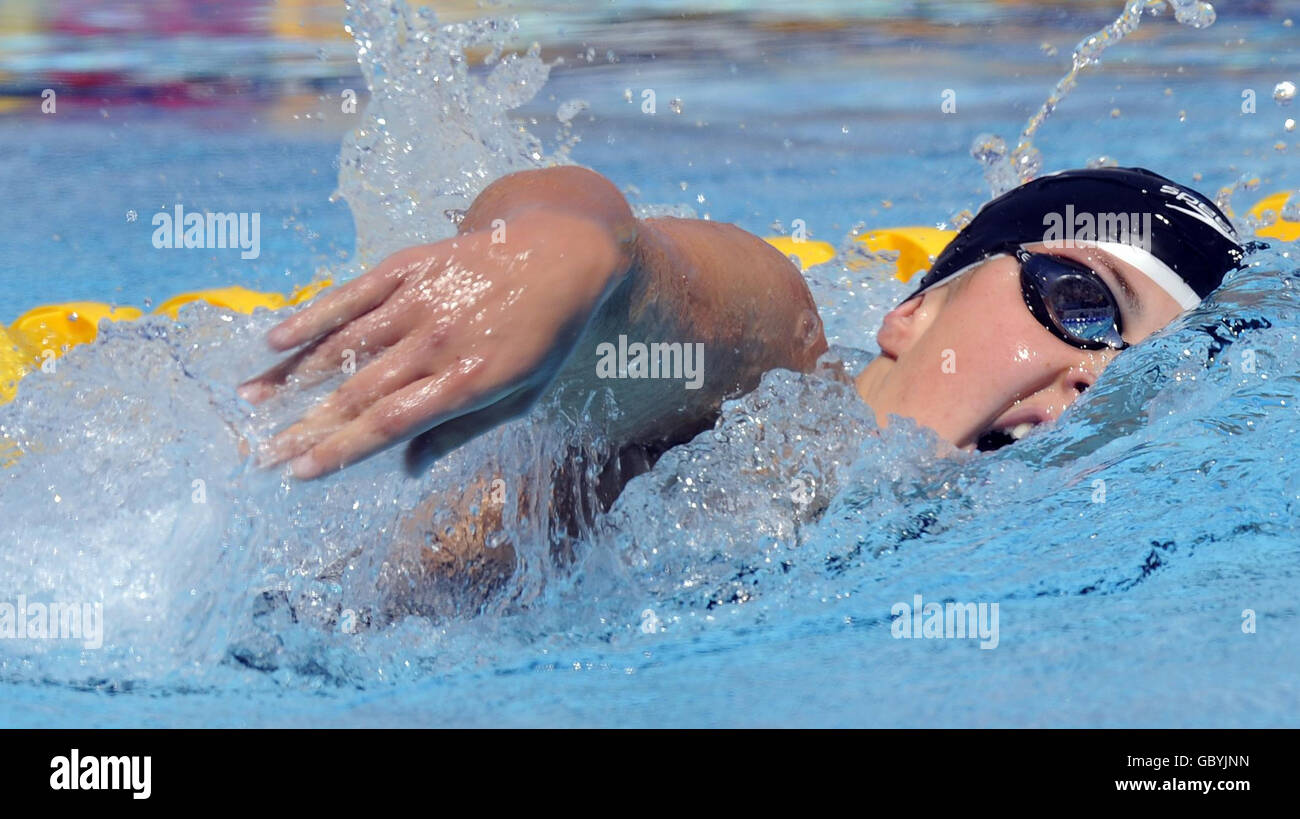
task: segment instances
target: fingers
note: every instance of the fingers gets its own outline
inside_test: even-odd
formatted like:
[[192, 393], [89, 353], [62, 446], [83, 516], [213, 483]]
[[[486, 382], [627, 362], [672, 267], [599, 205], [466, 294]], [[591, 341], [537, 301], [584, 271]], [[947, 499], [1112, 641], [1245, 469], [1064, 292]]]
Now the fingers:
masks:
[[297, 422], [276, 436], [263, 450], [261, 466], [270, 467], [300, 455], [358, 416], [367, 405], [433, 373], [436, 364], [428, 353], [429, 339], [408, 337], [349, 379]]
[[398, 342], [408, 330], [400, 315], [404, 305], [391, 304], [372, 311], [359, 319], [310, 345], [259, 375], [247, 381], [238, 388], [239, 395], [253, 404], [260, 403], [268, 398], [291, 377], [339, 370], [345, 361], [345, 356], [350, 350], [354, 357], [364, 351], [381, 352]]
[[412, 435], [422, 429], [475, 408], [468, 403], [474, 394], [473, 384], [477, 379], [478, 364], [473, 364], [451, 372], [423, 378], [374, 403], [357, 417], [293, 460], [290, 465], [294, 476], [301, 479], [311, 479], [343, 468]]
[[415, 258], [410, 251], [403, 251], [387, 258], [373, 269], [334, 291], [328, 291], [303, 310], [278, 325], [267, 334], [268, 343], [276, 350], [287, 350], [327, 333], [368, 312], [386, 300], [397, 288], [403, 280], [404, 270]]
[[236, 392], [241, 398], [254, 404], [258, 404], [270, 398], [275, 392], [275, 388], [283, 384], [291, 373], [295, 373], [303, 360], [312, 353], [317, 345], [312, 345], [298, 352], [255, 377], [238, 386]]

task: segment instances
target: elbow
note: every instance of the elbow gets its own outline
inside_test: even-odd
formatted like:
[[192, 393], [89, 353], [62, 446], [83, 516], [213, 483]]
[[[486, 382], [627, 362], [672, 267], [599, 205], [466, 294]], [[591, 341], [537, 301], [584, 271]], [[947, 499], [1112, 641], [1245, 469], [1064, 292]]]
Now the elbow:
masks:
[[479, 194], [460, 225], [461, 232], [489, 229], [494, 219], [510, 220], [525, 212], [540, 211], [577, 217], [600, 226], [623, 255], [630, 257], [637, 235], [638, 224], [624, 196], [611, 181], [597, 172], [578, 166], [560, 166], [513, 173], [496, 180]]

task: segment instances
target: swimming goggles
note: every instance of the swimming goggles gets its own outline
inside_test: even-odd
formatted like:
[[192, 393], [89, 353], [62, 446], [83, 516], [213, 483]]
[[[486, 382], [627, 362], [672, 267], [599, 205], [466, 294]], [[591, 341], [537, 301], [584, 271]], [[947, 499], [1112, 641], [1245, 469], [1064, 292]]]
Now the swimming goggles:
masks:
[[1022, 293], [1026, 304], [1034, 318], [1051, 333], [1068, 344], [1084, 350], [1114, 349], [1123, 350], [1131, 346], [1122, 339], [1122, 319], [1120, 310], [1111, 290], [1097, 273], [1075, 260], [1043, 253], [1032, 253], [1018, 246], [1010, 251], [1020, 263]]

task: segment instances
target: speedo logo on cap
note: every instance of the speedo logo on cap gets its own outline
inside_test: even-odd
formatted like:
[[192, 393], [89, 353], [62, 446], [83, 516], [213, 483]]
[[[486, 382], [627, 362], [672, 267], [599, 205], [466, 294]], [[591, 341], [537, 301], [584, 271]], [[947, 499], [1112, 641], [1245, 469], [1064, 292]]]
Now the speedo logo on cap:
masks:
[[1197, 197], [1180, 188], [1167, 184], [1163, 184], [1160, 189], [1161, 193], [1173, 197], [1178, 201], [1191, 205], [1194, 210], [1189, 210], [1166, 202], [1166, 207], [1189, 215], [1207, 224], [1215, 229], [1228, 240], [1236, 242], [1236, 233], [1232, 226], [1216, 213], [1212, 208]]

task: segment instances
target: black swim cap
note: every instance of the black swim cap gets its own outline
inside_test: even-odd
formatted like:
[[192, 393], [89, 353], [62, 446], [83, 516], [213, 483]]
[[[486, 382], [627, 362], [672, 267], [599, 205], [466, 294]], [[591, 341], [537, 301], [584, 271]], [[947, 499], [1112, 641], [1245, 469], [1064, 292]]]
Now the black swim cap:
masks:
[[1187, 310], [1217, 288], [1229, 270], [1243, 267], [1244, 250], [1226, 216], [1203, 195], [1143, 168], [1101, 168], [1062, 171], [1040, 177], [984, 204], [971, 222], [945, 247], [909, 298], [1015, 246], [1057, 240], [1098, 247], [1143, 271]]

